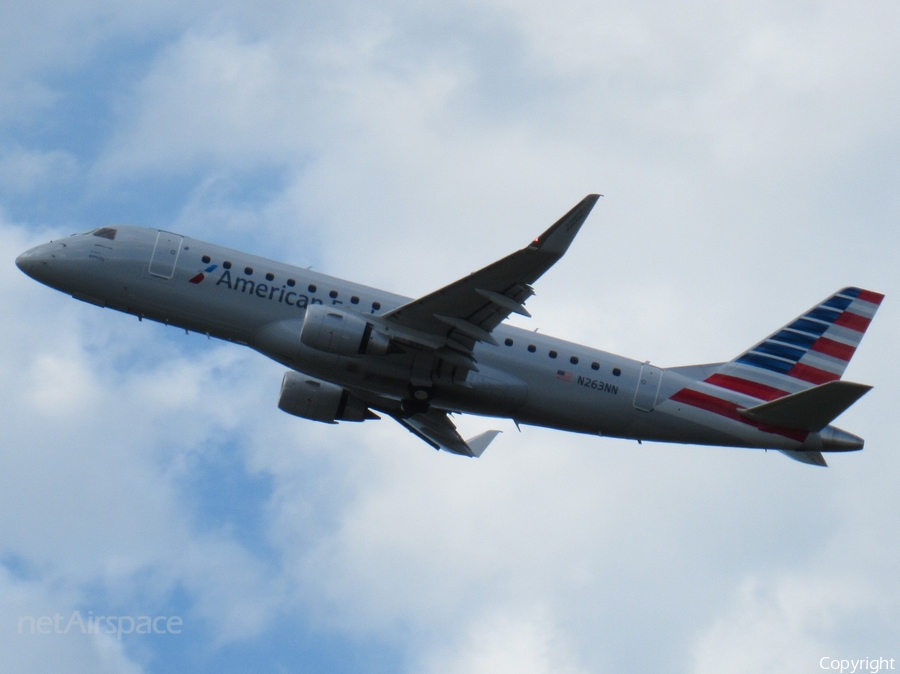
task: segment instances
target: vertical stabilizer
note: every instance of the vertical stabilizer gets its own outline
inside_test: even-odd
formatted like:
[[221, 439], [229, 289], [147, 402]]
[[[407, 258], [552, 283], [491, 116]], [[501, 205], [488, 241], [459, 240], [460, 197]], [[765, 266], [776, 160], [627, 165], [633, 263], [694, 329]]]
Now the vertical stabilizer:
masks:
[[717, 371], [706, 379], [707, 383], [763, 401], [770, 401], [840, 379], [884, 297], [882, 294], [849, 286], [839, 291], [786, 325], [733, 360], [720, 366]]

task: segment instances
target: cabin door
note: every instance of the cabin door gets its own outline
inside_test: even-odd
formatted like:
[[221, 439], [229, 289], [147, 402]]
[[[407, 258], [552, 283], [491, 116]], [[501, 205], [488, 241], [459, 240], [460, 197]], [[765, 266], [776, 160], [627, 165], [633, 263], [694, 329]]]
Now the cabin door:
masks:
[[648, 363], [644, 363], [641, 367], [640, 375], [633, 403], [635, 408], [641, 411], [649, 412], [653, 410], [655, 406], [662, 376], [662, 370]]
[[149, 271], [150, 274], [164, 279], [171, 279], [174, 273], [177, 260], [183, 239], [183, 237], [179, 235], [163, 231], [159, 231], [154, 249], [150, 260]]

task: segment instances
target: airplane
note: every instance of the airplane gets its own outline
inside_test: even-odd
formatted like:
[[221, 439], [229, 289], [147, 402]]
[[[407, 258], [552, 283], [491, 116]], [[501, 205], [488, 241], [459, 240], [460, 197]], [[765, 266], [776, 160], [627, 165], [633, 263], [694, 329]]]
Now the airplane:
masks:
[[450, 416], [459, 413], [512, 419], [515, 423], [631, 440], [776, 450], [804, 464], [827, 466], [823, 453], [861, 450], [865, 440], [830, 423], [872, 388], [841, 378], [884, 296], [858, 287], [843, 288], [728, 362], [664, 368], [506, 324], [509, 315], [531, 316], [523, 304], [535, 293], [532, 285], [564, 255], [601, 195], [590, 194], [524, 248], [423, 297], [413, 299], [162, 230], [135, 226], [106, 226], [34, 247], [17, 257], [16, 265], [31, 278], [83, 301], [250, 347], [289, 368], [282, 380], [278, 408], [292, 415], [325, 423], [358, 422], [389, 416], [433, 448], [479, 458], [500, 431], [490, 430], [465, 441]]

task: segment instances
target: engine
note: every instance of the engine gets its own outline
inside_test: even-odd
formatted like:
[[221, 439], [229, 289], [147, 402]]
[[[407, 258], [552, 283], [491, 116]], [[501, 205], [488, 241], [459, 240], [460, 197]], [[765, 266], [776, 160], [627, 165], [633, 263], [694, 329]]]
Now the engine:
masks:
[[307, 307], [305, 318], [300, 334], [300, 341], [305, 345], [315, 349], [344, 356], [371, 355], [383, 355], [387, 353], [390, 345], [390, 338], [378, 330], [361, 315], [354, 312], [346, 312], [334, 307], [320, 304], [315, 304]]
[[282, 410], [295, 416], [328, 423], [335, 423], [339, 421], [363, 421], [367, 419], [378, 419], [379, 417], [368, 409], [367, 404], [340, 386], [289, 370], [283, 378], [278, 406]]

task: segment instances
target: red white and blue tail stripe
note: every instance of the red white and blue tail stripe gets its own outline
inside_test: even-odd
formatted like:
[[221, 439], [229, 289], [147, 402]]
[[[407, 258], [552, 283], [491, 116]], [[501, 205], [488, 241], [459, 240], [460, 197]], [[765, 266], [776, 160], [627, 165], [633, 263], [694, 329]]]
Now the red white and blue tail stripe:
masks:
[[731, 361], [723, 364], [703, 380], [681, 389], [669, 397], [670, 401], [720, 416], [802, 443], [810, 433], [803, 428], [774, 426], [744, 413], [758, 406], [840, 379], [878, 308], [884, 295], [850, 286], [839, 291], [797, 318]]
[[764, 401], [769, 401], [841, 378], [884, 296], [878, 293], [849, 286], [837, 292], [719, 369], [715, 374], [706, 379], [707, 383]]

